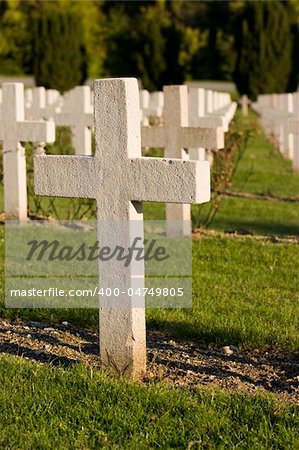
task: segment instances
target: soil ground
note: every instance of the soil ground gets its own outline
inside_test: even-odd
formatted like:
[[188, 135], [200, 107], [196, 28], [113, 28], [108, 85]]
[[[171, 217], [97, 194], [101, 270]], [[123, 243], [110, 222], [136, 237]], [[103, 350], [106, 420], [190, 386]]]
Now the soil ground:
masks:
[[[164, 381], [176, 386], [196, 388], [202, 386], [215, 387], [235, 392], [252, 393], [259, 391], [274, 393], [282, 399], [299, 404], [299, 352], [285, 354], [270, 350], [254, 350], [248, 351], [235, 349], [232, 355], [225, 355], [222, 348], [217, 348], [195, 342], [180, 340], [175, 341], [162, 333], [153, 332], [148, 335], [147, 350], [148, 370], [143, 382]], [[81, 363], [91, 367], [99, 367], [98, 356], [99, 352], [98, 343], [98, 335], [94, 332], [75, 327], [66, 322], [56, 325], [37, 322], [14, 322], [0, 320], [0, 354], [10, 354], [30, 360], [65, 367]]]

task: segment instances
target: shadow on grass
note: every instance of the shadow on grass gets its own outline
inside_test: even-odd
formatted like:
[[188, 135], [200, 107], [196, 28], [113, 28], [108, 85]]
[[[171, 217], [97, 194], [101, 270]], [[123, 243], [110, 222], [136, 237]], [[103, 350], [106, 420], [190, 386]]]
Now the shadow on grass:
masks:
[[[188, 321], [163, 321], [163, 319], [153, 319], [149, 318], [147, 322], [148, 329], [152, 331], [159, 331], [166, 334], [168, 337], [188, 340], [206, 344], [212, 347], [219, 348], [228, 345], [233, 345], [240, 348], [244, 347], [244, 342], [247, 341], [249, 336], [244, 335], [241, 331], [236, 328], [231, 328], [223, 329], [214, 327], [213, 329], [206, 329], [200, 324], [189, 323]], [[259, 343], [259, 348], [265, 348], [272, 347], [274, 343], [270, 337], [264, 341], [262, 347]], [[255, 336], [251, 329], [250, 334], [250, 342], [260, 342], [260, 334]]]
[[296, 394], [299, 386], [298, 376], [299, 372], [298, 357], [293, 353], [283, 354], [276, 352], [245, 352], [235, 353], [229, 356], [224, 354], [219, 350], [212, 349], [206, 345], [198, 345], [187, 340], [167, 341], [157, 335], [157, 339], [149, 340], [148, 345], [149, 350], [148, 355], [149, 365], [153, 364], [163, 366], [169, 371], [169, 375], [173, 380], [177, 377], [191, 377], [196, 384], [201, 379], [205, 384], [208, 380], [212, 382], [216, 379], [224, 384], [233, 382], [233, 386], [241, 383], [250, 388], [262, 388], [270, 392], [277, 393], [281, 393]]
[[44, 363], [47, 363], [64, 368], [70, 367], [84, 361], [88, 363], [92, 359], [96, 359], [99, 353], [98, 336], [82, 329], [70, 325], [64, 326], [52, 326], [50, 327], [45, 324], [36, 322], [22, 323], [19, 322], [15, 324], [7, 323], [0, 328], [0, 353], [9, 354]]
[[4, 343], [0, 345], [0, 353], [8, 354], [21, 357], [39, 362], [48, 363], [55, 366], [66, 368], [73, 366], [80, 363], [80, 361], [64, 356], [59, 356], [50, 352], [39, 350], [34, 350], [29, 347], [23, 346], [13, 343]]
[[224, 231], [246, 231], [250, 232], [254, 234], [276, 236], [299, 236], [299, 225], [293, 224], [287, 224], [283, 222], [277, 222], [269, 223], [254, 221], [245, 221], [240, 220], [232, 222], [226, 221], [220, 218], [218, 222], [216, 217], [215, 219], [209, 228], [214, 229], [220, 229]]

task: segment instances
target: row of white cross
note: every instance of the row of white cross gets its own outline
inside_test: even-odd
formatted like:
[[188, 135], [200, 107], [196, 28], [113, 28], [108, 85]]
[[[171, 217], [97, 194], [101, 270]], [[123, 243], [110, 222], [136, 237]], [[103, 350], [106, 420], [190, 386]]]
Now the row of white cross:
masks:
[[[121, 236], [117, 236], [117, 245], [128, 249], [133, 241], [143, 235], [142, 201], [161, 202], [185, 205], [207, 202], [210, 197], [210, 162], [182, 158], [182, 149], [217, 148], [224, 146], [222, 122], [224, 116], [215, 117], [216, 127], [209, 122], [202, 125], [200, 113], [193, 126], [188, 125], [188, 95], [186, 86], [169, 86], [164, 88], [163, 126], [140, 127], [139, 95], [137, 80], [130, 78], [116, 79], [94, 80], [94, 111], [95, 155], [35, 155], [34, 162], [35, 194], [48, 196], [90, 198], [96, 199], [98, 221], [121, 221], [125, 224]], [[41, 121], [25, 120], [24, 92], [21, 84], [10, 83], [3, 85], [2, 114], [0, 138], [3, 142], [5, 203], [7, 217], [26, 218], [26, 187], [25, 156], [21, 141], [53, 142], [55, 138], [55, 121]], [[109, 365], [128, 375], [140, 375], [146, 369], [145, 318], [144, 305], [136, 295], [123, 294], [120, 305], [115, 298], [105, 298], [100, 308], [100, 356], [103, 366]], [[124, 268], [123, 262], [114, 261], [113, 273], [122, 273], [117, 278], [104, 271], [99, 271], [99, 285], [119, 288], [123, 292], [144, 286], [143, 260]], [[142, 157], [141, 152], [142, 145], [150, 147], [165, 147], [165, 158]], [[107, 231], [105, 239], [106, 244], [115, 242], [115, 233]], [[98, 242], [102, 242], [103, 237], [98, 230]], [[9, 203], [12, 199], [13, 206], [10, 210]]]
[[[226, 93], [202, 89], [204, 88], [189, 87], [189, 102], [194, 104], [189, 111], [189, 119], [191, 120], [194, 114], [199, 117], [209, 116], [212, 114], [221, 115], [224, 109], [232, 104], [230, 95]], [[154, 92], [150, 93], [146, 90], [140, 90], [140, 104], [142, 125], [148, 125], [151, 118], [160, 118], [163, 116], [164, 102], [164, 92]], [[195, 106], [196, 110], [193, 110]]]
[[[90, 88], [86, 86], [79, 86], [68, 93], [62, 98], [58, 92], [40, 87], [32, 89], [26, 91], [25, 100], [22, 85], [16, 83], [3, 85], [3, 96], [2, 105], [4, 113], [0, 126], [5, 134], [5, 138], [0, 136], [4, 143], [4, 161], [5, 173], [11, 174], [4, 177], [5, 197], [5, 211], [7, 219], [17, 219], [22, 220], [27, 217], [27, 205], [25, 159], [25, 154], [21, 142], [53, 142], [55, 138], [53, 129], [54, 125], [71, 127], [73, 132], [73, 144], [77, 155], [91, 155], [91, 129], [93, 125], [93, 108]], [[154, 99], [158, 98], [163, 99], [162, 112], [162, 123], [158, 126], [142, 126], [142, 147], [164, 147], [166, 157], [200, 160], [209, 160], [209, 149], [218, 149], [224, 147], [224, 133], [228, 130], [228, 126], [234, 115], [236, 108], [236, 104], [230, 101], [228, 94], [192, 88], [188, 90], [186, 86], [166, 86], [163, 92], [152, 93]], [[191, 222], [190, 205], [167, 205], [166, 217], [169, 224], [176, 220], [177, 225], [175, 229], [169, 227], [168, 234], [185, 235], [191, 235]], [[26, 137], [19, 133], [19, 128], [25, 126], [29, 130]], [[214, 113], [208, 113], [209, 108]], [[184, 149], [188, 149], [188, 156]]]
[[267, 133], [274, 138], [282, 154], [292, 160], [294, 169], [299, 171], [299, 92], [294, 93], [278, 94], [265, 94], [258, 97], [257, 102], [253, 104], [254, 109], [260, 114], [262, 124]]

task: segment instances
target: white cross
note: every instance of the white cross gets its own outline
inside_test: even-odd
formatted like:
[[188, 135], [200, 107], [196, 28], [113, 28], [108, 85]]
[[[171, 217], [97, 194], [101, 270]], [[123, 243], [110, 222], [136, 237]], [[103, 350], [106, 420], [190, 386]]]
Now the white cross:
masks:
[[146, 126], [149, 124], [148, 119], [146, 113], [149, 107], [150, 97], [150, 93], [146, 90], [141, 90], [140, 93], [140, 103], [141, 117], [141, 121], [142, 125]]
[[59, 126], [70, 126], [73, 131], [73, 146], [77, 155], [91, 155], [92, 151], [91, 146], [91, 128], [93, 125], [93, 114], [91, 104], [91, 95], [89, 86], [76, 86], [73, 90], [66, 94], [64, 105], [61, 112], [59, 109], [55, 112], [54, 117], [55, 124]]
[[46, 91], [44, 87], [36, 87], [32, 89], [26, 93], [29, 98], [25, 105], [25, 110], [27, 120], [37, 119], [48, 118], [46, 108]]
[[[222, 128], [224, 134], [224, 122], [222, 117], [208, 116], [205, 107], [205, 101], [206, 93], [203, 88], [189, 88], [188, 97], [188, 103], [189, 125], [193, 127], [218, 128]], [[199, 147], [197, 148], [189, 148], [188, 151], [190, 159], [201, 160], [200, 161], [209, 160], [209, 154], [204, 147]]]
[[25, 150], [20, 142], [48, 142], [50, 143], [55, 141], [55, 127], [54, 122], [36, 121], [26, 121], [24, 118], [24, 88], [22, 83], [4, 83], [2, 86], [3, 93], [2, 114], [2, 120], [0, 123], [0, 138], [3, 142], [4, 189], [5, 211], [5, 215], [6, 219], [26, 220], [27, 216], [27, 190]]
[[59, 91], [52, 89], [47, 89], [46, 92], [46, 104], [48, 107], [59, 106], [59, 104], [63, 105], [63, 98], [59, 92]]
[[[203, 147], [209, 149], [216, 148], [222, 148], [224, 145], [224, 134], [221, 128], [199, 127], [188, 127], [188, 95], [187, 86], [164, 86], [164, 126], [142, 127], [142, 147], [163, 147], [165, 150], [165, 156], [171, 158], [187, 158], [184, 149]], [[177, 236], [182, 235], [189, 236], [191, 233], [191, 222], [190, 201], [186, 204], [180, 205], [166, 205], [167, 234], [170, 236]]]
[[242, 111], [243, 116], [246, 117], [248, 116], [248, 112], [249, 100], [247, 95], [242, 95], [241, 99]]
[[292, 94], [285, 93], [287, 94], [278, 94], [278, 101], [277, 116], [275, 120], [277, 124], [278, 133], [278, 143], [280, 151], [288, 157], [290, 152], [289, 149], [289, 143], [290, 145], [289, 136], [288, 121], [291, 116], [292, 110], [292, 104], [291, 100]]
[[299, 170], [299, 93], [297, 92], [292, 94], [292, 98], [293, 102], [292, 101], [293, 110], [292, 117], [288, 121], [288, 130], [291, 134], [289, 144], [289, 156], [293, 162], [293, 166], [295, 170]]
[[[111, 221], [112, 225], [120, 221], [124, 222], [124, 230], [118, 238], [118, 245], [127, 248], [134, 239], [138, 230], [139, 238], [143, 231], [142, 201], [182, 203], [199, 203], [208, 201], [210, 197], [209, 163], [174, 159], [141, 157], [139, 99], [138, 86], [136, 78], [95, 80], [94, 87], [95, 109], [95, 156], [36, 156], [34, 161], [35, 173], [35, 192], [39, 195], [70, 197], [93, 198], [97, 201], [98, 221]], [[127, 374], [136, 375], [144, 372], [146, 355], [145, 334], [145, 316], [144, 305], [136, 294], [131, 297], [125, 294], [121, 298], [123, 305], [117, 303], [119, 299], [105, 298], [105, 305], [100, 312], [100, 353], [101, 361], [104, 366], [112, 363], [122, 372], [127, 368]], [[120, 276], [114, 278], [100, 269], [99, 274], [100, 286], [119, 287], [121, 292], [129, 288], [142, 287], [144, 282], [142, 261], [125, 268], [117, 265], [122, 263], [114, 261], [110, 273], [114, 273], [120, 270]], [[114, 243], [116, 238], [112, 228], [106, 242]], [[101, 225], [99, 225], [98, 242], [102, 240]], [[142, 307], [136, 308], [136, 303]]]

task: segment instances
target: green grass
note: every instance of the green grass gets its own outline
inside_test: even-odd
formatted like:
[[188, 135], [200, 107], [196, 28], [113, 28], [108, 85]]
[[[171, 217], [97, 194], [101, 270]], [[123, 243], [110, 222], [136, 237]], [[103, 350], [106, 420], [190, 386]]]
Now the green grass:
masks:
[[148, 322], [151, 327], [165, 329], [172, 335], [186, 338], [191, 337], [211, 344], [222, 345], [232, 344], [247, 348], [264, 348], [268, 346], [286, 351], [298, 349], [299, 343], [299, 247], [291, 245], [275, 245], [268, 243], [246, 240], [233, 240], [217, 238], [207, 238], [193, 243], [193, 309], [153, 310], [148, 312]]
[[272, 396], [262, 396], [230, 395], [216, 390], [202, 389], [197, 391], [181, 390], [159, 384], [144, 386], [119, 380], [110, 380], [102, 374], [91, 371], [80, 366], [66, 370], [29, 363], [13, 357], [2, 357], [0, 361], [1, 384], [6, 388], [0, 390], [0, 447], [7, 449], [88, 449], [103, 448], [136, 450], [153, 448], [204, 449], [224, 448], [257, 449], [298, 449], [298, 408], [278, 401]]
[[[147, 321], [149, 329], [157, 329], [164, 330], [174, 336], [196, 339], [210, 344], [219, 345], [233, 344], [246, 348], [262, 348], [271, 347], [286, 351], [294, 350], [299, 347], [299, 317], [298, 313], [299, 297], [299, 246], [288, 244], [281, 245], [249, 240], [235, 240], [216, 238], [206, 238], [193, 243], [193, 308], [177, 309], [153, 309], [147, 311]], [[2, 283], [0, 316], [16, 319], [21, 318], [54, 322], [68, 321], [79, 326], [95, 328], [98, 326], [98, 312], [94, 310], [24, 310], [4, 309], [4, 269], [2, 264], [1, 273]], [[0, 235], [3, 240], [3, 227]]]
[[[298, 246], [264, 243], [258, 241], [207, 238], [193, 243], [193, 309], [159, 310], [147, 310], [147, 325], [153, 329], [163, 329], [176, 336], [193, 338], [215, 345], [235, 344], [245, 348], [263, 348], [270, 346], [284, 350], [292, 350], [297, 349], [299, 336], [298, 330], [299, 254]], [[298, 235], [299, 215], [299, 204], [231, 198], [225, 198], [219, 212], [212, 223], [212, 227], [219, 230], [245, 229], [260, 234]], [[279, 181], [275, 193], [292, 196], [296, 194], [296, 187], [299, 183], [299, 176], [292, 173], [290, 162], [284, 160], [281, 156], [267, 141], [260, 129], [250, 143], [239, 166], [233, 189], [244, 189], [251, 192], [263, 192], [264, 173], [269, 174], [268, 179], [276, 186], [272, 175], [275, 171], [279, 172]], [[98, 312], [93, 310], [4, 310], [4, 270], [2, 262], [0, 274], [2, 282], [0, 314], [6, 317], [59, 322], [66, 320], [79, 326], [96, 328], [98, 324]], [[164, 217], [165, 205], [161, 204], [145, 203], [145, 219], [155, 218], [160, 219]], [[4, 254], [4, 230], [0, 227], [1, 247], [1, 261]], [[69, 153], [69, 138], [68, 134], [62, 134], [60, 139], [66, 139], [65, 146]], [[154, 156], [161, 156], [162, 152], [157, 149]], [[250, 176], [244, 177], [248, 167]], [[254, 159], [254, 171], [250, 164]], [[61, 209], [64, 203], [58, 203]], [[238, 114], [237, 120], [242, 120]]]
[[257, 127], [257, 135], [250, 141], [246, 150], [245, 156], [240, 162], [232, 187], [235, 190], [259, 194], [271, 194], [289, 197], [295, 196], [299, 196], [299, 174], [293, 172], [291, 161], [284, 158], [279, 151], [276, 150], [266, 137], [261, 129]]
[[[195, 391], [171, 388], [161, 384], [145, 385], [110, 379], [103, 374], [80, 366], [66, 370], [24, 361], [19, 358], [2, 356], [0, 360], [0, 374], [3, 388], [0, 392], [0, 448], [11, 449], [103, 448], [124, 449], [163, 448], [200, 449], [227, 448], [256, 449], [299, 449], [298, 433], [299, 429], [298, 409], [269, 395], [235, 395], [205, 388]], [[200, 341], [217, 346], [233, 344], [245, 349], [273, 349], [286, 352], [297, 350], [299, 345], [299, 246], [289, 244], [276, 244], [247, 239], [209, 238], [193, 241], [193, 307], [189, 309], [163, 310], [150, 310], [146, 311], [148, 330], [164, 330], [172, 336]], [[239, 166], [232, 189], [255, 193], [270, 193], [287, 196], [294, 196], [299, 194], [299, 176], [292, 173], [290, 162], [283, 160], [260, 132], [249, 145]], [[234, 229], [246, 229], [258, 234], [298, 235], [299, 205], [291, 203], [225, 198], [211, 227], [219, 230]], [[37, 320], [55, 323], [66, 320], [75, 325], [94, 329], [98, 327], [98, 310], [9, 310], [4, 308], [4, 227], [0, 227], [0, 316], [14, 319]], [[144, 205], [145, 219], [164, 218], [165, 205], [148, 203]], [[64, 213], [68, 200], [56, 200], [59, 213]], [[46, 210], [49, 200], [43, 199]], [[4, 199], [0, 194], [0, 208]]]
[[292, 235], [299, 236], [299, 203], [293, 203], [270, 201], [254, 200], [235, 198], [223, 198], [219, 211], [216, 215], [210, 227], [210, 228], [221, 231], [236, 230], [245, 230], [254, 234], [261, 235], [270, 235], [285, 236]]

